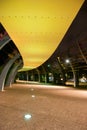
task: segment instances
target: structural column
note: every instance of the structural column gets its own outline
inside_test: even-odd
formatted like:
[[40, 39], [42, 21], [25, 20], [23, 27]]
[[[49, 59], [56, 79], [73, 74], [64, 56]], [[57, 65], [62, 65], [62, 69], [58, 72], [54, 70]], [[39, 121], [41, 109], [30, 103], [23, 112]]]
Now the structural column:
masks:
[[65, 85], [65, 83], [66, 79], [64, 70], [62, 66], [61, 65], [59, 57], [57, 58], [58, 60], [58, 65], [60, 69], [62, 77], [63, 77], [63, 85]]
[[13, 83], [16, 73], [17, 75], [17, 70], [18, 70], [22, 63], [22, 61], [21, 61], [17, 64], [18, 65], [14, 64], [8, 76], [5, 86], [11, 86], [11, 83]]
[[20, 57], [20, 54], [18, 54], [15, 56], [10, 60], [8, 62], [3, 69], [0, 76], [0, 90], [3, 91], [4, 89], [5, 82], [7, 74], [10, 68], [15, 61], [16, 60]]

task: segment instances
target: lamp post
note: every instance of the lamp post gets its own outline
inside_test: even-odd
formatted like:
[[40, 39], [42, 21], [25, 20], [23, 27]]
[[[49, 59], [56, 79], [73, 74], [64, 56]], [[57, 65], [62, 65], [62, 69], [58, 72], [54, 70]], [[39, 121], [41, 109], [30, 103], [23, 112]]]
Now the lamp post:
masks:
[[68, 64], [70, 64], [71, 69], [72, 69], [74, 81], [74, 87], [77, 87], [79, 84], [78, 75], [77, 71], [75, 71], [70, 60], [68, 59], [67, 59], [64, 61]]

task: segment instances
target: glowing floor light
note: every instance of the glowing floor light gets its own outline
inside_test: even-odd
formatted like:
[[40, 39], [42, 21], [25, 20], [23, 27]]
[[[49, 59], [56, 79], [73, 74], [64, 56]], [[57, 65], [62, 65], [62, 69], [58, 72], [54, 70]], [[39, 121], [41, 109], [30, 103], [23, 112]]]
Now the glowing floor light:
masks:
[[29, 120], [32, 116], [29, 114], [25, 114], [24, 117], [25, 120]]
[[32, 95], [32, 98], [35, 98], [35, 95]]
[[33, 87], [32, 89], [31, 87], [31, 91], [34, 91]]

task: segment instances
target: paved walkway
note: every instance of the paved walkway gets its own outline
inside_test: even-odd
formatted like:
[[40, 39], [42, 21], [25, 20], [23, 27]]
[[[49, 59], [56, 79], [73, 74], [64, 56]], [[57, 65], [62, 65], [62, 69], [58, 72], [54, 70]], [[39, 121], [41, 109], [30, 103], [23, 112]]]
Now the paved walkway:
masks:
[[[87, 130], [87, 90], [81, 90], [73, 88], [60, 86], [40, 85], [28, 84], [15, 84], [11, 87], [13, 88], [6, 88], [5, 91], [1, 92], [0, 93], [0, 130]], [[29, 115], [25, 116], [26, 114], [30, 114], [31, 116], [31, 118], [30, 119], [26, 119], [26, 117], [29, 118]]]

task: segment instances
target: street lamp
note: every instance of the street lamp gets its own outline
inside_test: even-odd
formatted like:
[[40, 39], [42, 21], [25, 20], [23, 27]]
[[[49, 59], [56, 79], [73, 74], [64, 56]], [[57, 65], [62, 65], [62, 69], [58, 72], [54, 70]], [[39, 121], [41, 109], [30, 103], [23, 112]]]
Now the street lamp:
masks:
[[71, 61], [68, 59], [66, 59], [65, 62], [70, 65], [71, 68], [73, 73], [74, 83], [74, 87], [78, 86], [79, 82], [78, 78], [77, 71], [75, 71], [73, 66], [72, 65]]
[[65, 60], [66, 63], [70, 63], [70, 60], [68, 59]]

